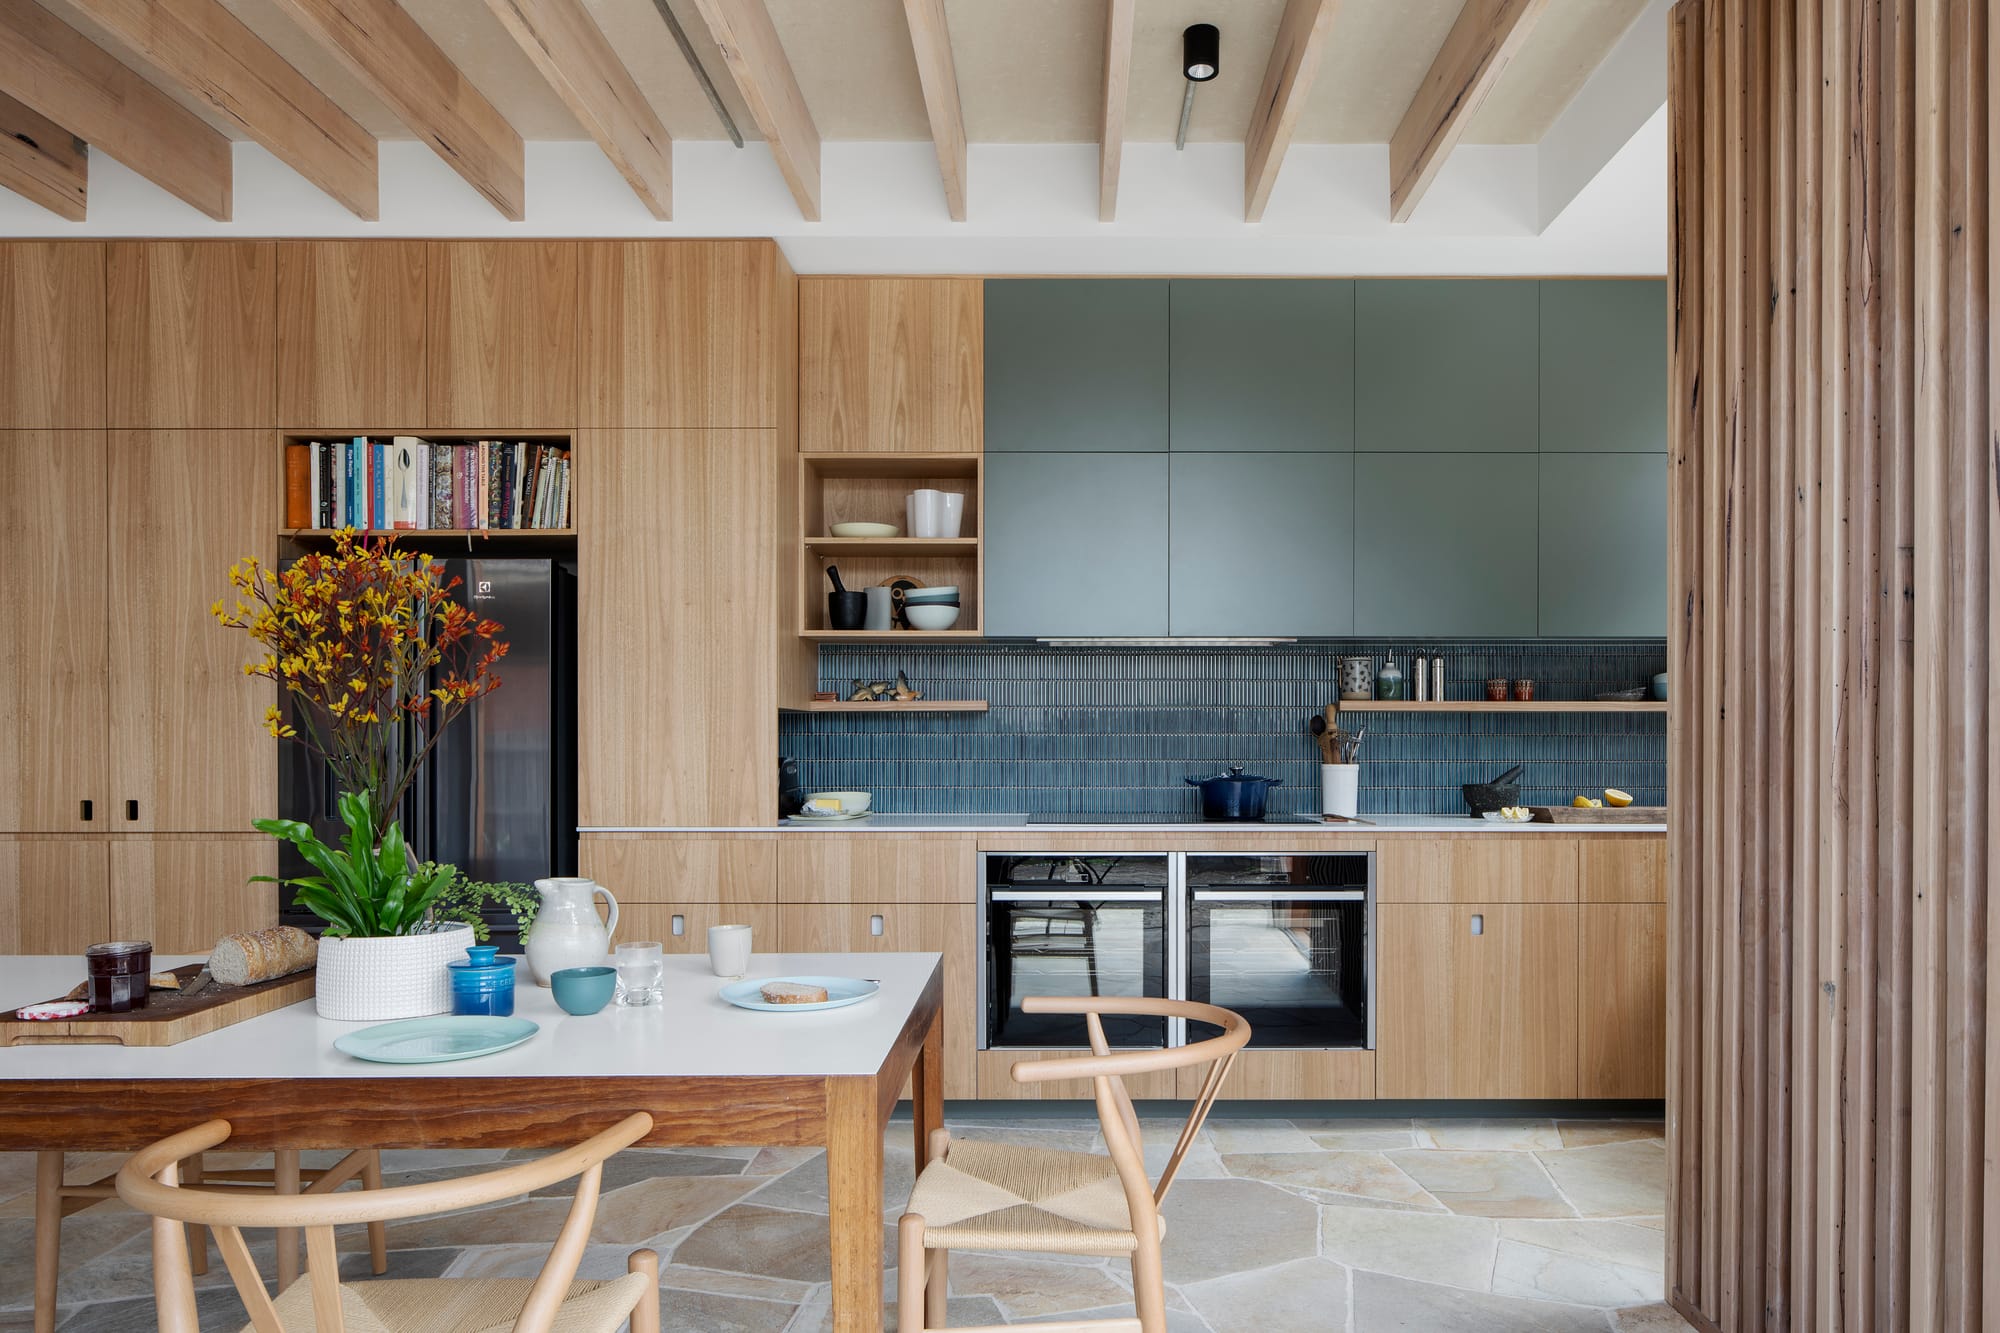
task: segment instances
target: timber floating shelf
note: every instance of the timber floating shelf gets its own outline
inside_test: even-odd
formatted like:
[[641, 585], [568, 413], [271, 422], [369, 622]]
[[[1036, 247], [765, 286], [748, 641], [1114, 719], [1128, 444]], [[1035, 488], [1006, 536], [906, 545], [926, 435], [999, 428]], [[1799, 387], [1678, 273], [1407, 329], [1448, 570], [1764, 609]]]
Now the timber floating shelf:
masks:
[[[490, 538], [495, 539], [574, 539], [578, 533], [575, 528], [496, 528], [481, 529], [353, 529], [355, 536], [371, 538], [393, 537], [411, 540]], [[298, 540], [331, 540], [340, 529], [280, 529], [281, 537]]]
[[1643, 700], [1561, 700], [1495, 701], [1475, 700], [1415, 701], [1411, 700], [1338, 700], [1335, 705], [1341, 712], [1409, 712], [1432, 713], [1482, 712], [1507, 713], [1667, 713], [1667, 701]]
[[892, 700], [876, 702], [844, 701], [813, 701], [785, 711], [812, 713], [929, 713], [962, 712], [969, 713], [989, 711], [989, 701], [953, 699], [937, 700], [924, 699], [909, 702]]
[[878, 556], [945, 557], [954, 556], [977, 557], [980, 543], [978, 538], [856, 538], [814, 537], [806, 539], [806, 548], [815, 554], [827, 557], [839, 557], [853, 555]]
[[832, 630], [807, 630], [800, 637], [814, 641], [837, 642], [892, 643], [897, 642], [954, 642], [983, 639], [983, 633], [976, 629], [957, 629], [929, 631], [892, 629], [879, 631], [861, 630], [836, 631]]

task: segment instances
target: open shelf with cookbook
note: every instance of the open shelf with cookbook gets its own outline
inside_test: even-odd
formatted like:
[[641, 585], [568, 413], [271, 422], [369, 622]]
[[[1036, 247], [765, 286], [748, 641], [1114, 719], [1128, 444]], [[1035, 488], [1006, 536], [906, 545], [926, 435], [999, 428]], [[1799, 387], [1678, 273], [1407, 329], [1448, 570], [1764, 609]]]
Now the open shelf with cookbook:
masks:
[[[801, 453], [799, 554], [802, 564], [797, 630], [802, 637], [821, 642], [960, 641], [982, 637], [982, 458], [974, 453]], [[955, 624], [946, 629], [833, 629], [828, 619], [829, 566], [838, 568], [846, 589], [860, 591], [902, 578], [923, 587], [957, 586], [961, 611]], [[962, 497], [956, 533], [950, 536], [911, 536], [907, 498], [921, 490]], [[856, 534], [846, 524], [875, 524], [875, 530]]]
[[375, 431], [284, 433], [279, 446], [284, 503], [280, 534], [295, 541], [326, 539], [345, 527], [366, 535], [417, 538], [486, 536], [542, 545], [575, 537], [572, 437], [534, 432], [473, 435]]

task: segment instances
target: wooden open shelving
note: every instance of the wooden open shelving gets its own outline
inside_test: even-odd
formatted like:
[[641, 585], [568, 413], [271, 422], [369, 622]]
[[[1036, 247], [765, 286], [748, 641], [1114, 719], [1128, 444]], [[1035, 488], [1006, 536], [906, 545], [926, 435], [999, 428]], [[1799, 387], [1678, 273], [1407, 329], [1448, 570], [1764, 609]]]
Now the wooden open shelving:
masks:
[[805, 631], [802, 637], [817, 642], [851, 642], [874, 643], [913, 642], [958, 642], [981, 639], [983, 635], [980, 630], [955, 628], [948, 630], [915, 630], [893, 629], [882, 631], [857, 630], [839, 631], [821, 629]]
[[870, 702], [848, 701], [812, 701], [796, 708], [780, 710], [811, 713], [926, 713], [959, 712], [969, 713], [989, 711], [989, 702], [984, 700], [946, 699], [938, 700], [925, 699], [907, 702], [891, 700]]
[[831, 559], [853, 556], [920, 557], [978, 557], [981, 542], [975, 537], [929, 539], [925, 538], [863, 538], [807, 537], [805, 545], [809, 552]]
[[[578, 533], [574, 527], [557, 529], [541, 528], [514, 529], [508, 528], [458, 529], [354, 529], [355, 535], [363, 537], [394, 537], [414, 540], [439, 538], [548, 539], [574, 539]], [[279, 536], [299, 540], [331, 539], [339, 529], [281, 529]]]
[[1481, 700], [1416, 701], [1412, 700], [1336, 700], [1335, 707], [1344, 712], [1491, 713], [1664, 713], [1669, 710], [1667, 701], [1643, 700], [1561, 700], [1495, 701]]
[[[983, 563], [981, 554], [982, 456], [964, 453], [842, 453], [802, 453], [799, 457], [799, 553], [801, 573], [797, 621], [799, 637], [812, 642], [960, 642], [982, 638]], [[828, 564], [838, 565], [846, 588], [860, 591], [901, 575], [930, 586], [958, 586], [961, 616], [952, 630], [833, 631], [826, 626], [826, 570]], [[904, 500], [913, 489], [953, 490], [966, 496], [959, 538], [839, 538], [827, 535], [835, 523], [854, 521], [905, 525]]]

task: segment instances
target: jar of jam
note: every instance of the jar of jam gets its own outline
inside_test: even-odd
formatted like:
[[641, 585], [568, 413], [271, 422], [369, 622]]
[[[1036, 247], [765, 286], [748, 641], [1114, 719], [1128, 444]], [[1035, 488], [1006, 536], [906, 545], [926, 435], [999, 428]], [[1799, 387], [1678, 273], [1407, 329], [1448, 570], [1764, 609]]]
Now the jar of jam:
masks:
[[89, 989], [89, 998], [94, 1011], [116, 1013], [146, 1008], [153, 949], [151, 941], [119, 941], [92, 945], [85, 952]]

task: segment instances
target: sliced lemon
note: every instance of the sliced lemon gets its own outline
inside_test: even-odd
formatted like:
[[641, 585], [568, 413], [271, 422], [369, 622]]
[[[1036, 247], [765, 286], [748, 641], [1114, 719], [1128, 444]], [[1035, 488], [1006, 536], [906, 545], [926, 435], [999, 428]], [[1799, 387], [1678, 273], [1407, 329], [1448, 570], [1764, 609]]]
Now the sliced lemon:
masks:
[[1618, 789], [1608, 788], [1603, 791], [1604, 802], [1613, 807], [1625, 807], [1633, 804], [1634, 799], [1630, 794]]
[[1573, 808], [1586, 809], [1592, 807], [1594, 803], [1591, 797], [1581, 795], [1576, 795], [1571, 802]]

